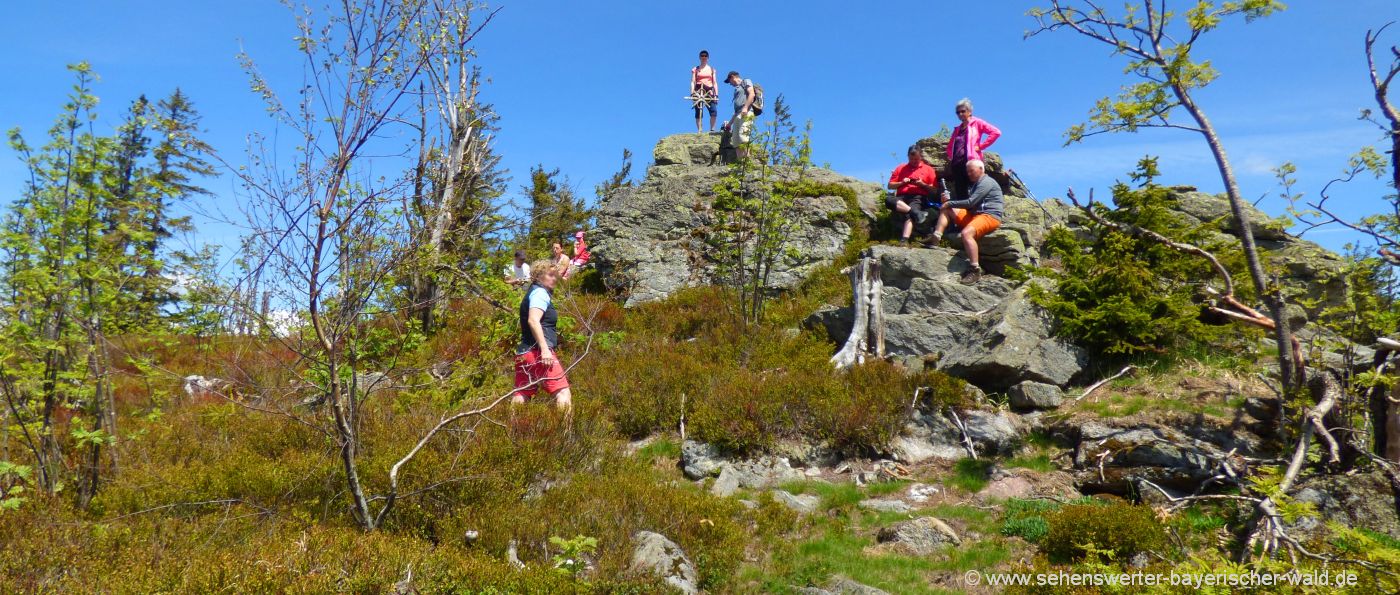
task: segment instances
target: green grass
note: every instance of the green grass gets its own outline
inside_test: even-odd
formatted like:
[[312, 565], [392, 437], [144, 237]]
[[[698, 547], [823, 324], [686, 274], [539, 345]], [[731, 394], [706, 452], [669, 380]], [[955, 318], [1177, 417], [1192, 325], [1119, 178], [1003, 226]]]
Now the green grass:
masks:
[[1009, 468], [1025, 468], [1034, 470], [1040, 472], [1047, 472], [1055, 470], [1056, 466], [1051, 462], [1048, 454], [1041, 453], [1035, 455], [1014, 457], [1006, 461], [1004, 465]]
[[867, 555], [864, 550], [875, 543], [873, 538], [855, 534], [841, 527], [829, 527], [823, 533], [809, 540], [797, 544], [780, 560], [776, 560], [777, 569], [750, 570], [745, 578], [761, 580], [761, 591], [771, 593], [792, 593], [805, 586], [819, 586], [835, 575], [842, 575], [860, 583], [895, 593], [930, 594], [943, 592], [928, 586], [931, 573], [951, 564], [961, 564], [963, 560], [941, 563], [932, 558], [922, 558], [899, 555]]
[[902, 490], [912, 482], [904, 480], [896, 480], [892, 481], [875, 483], [866, 485], [866, 490], [869, 495], [873, 497], [884, 496], [898, 492]]
[[1228, 417], [1231, 413], [1227, 402], [1204, 403], [1204, 404], [1173, 398], [1164, 398], [1160, 396], [1114, 394], [1097, 400], [1081, 403], [1080, 408], [1085, 411], [1093, 413], [1101, 417], [1112, 418], [1128, 417], [1145, 411], [1202, 414], [1218, 417]]
[[984, 488], [988, 484], [990, 472], [993, 466], [993, 462], [986, 459], [978, 459], [964, 458], [955, 463], [952, 475], [946, 479], [945, 484], [974, 494]]
[[677, 443], [669, 438], [659, 438], [637, 451], [636, 455], [639, 459], [650, 462], [662, 458], [679, 458], [681, 455], [681, 446]]
[[781, 488], [794, 494], [812, 494], [821, 497], [821, 507], [826, 510], [833, 510], [849, 508], [854, 506], [866, 497], [860, 486], [850, 483], [831, 483], [808, 480], [801, 480], [784, 484]]

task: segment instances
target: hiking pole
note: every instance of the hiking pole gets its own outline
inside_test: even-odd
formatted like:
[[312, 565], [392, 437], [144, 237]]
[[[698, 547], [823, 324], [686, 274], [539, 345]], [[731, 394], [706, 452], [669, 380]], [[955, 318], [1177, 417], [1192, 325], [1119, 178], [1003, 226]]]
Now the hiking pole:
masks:
[[1006, 171], [1010, 178], [1022, 187], [1025, 191], [1028, 197], [1045, 213], [1048, 219], [1052, 220], [1057, 219], [1041, 202], [1033, 193], [1028, 186], [1013, 169], [1008, 168]]

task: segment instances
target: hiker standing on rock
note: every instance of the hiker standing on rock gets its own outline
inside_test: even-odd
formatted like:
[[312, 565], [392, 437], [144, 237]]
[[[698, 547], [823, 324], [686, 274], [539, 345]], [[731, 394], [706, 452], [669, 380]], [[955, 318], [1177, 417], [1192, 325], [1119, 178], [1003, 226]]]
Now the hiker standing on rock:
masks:
[[992, 145], [1001, 135], [1000, 130], [985, 120], [973, 116], [973, 107], [969, 98], [964, 98], [956, 103], [955, 111], [961, 123], [953, 131], [947, 147], [948, 169], [949, 179], [954, 187], [953, 196], [957, 198], [966, 198], [970, 190], [971, 181], [967, 174], [966, 165], [974, 160], [982, 161], [982, 152]]
[[[694, 100], [694, 112], [697, 130], [697, 134], [702, 133], [702, 105], [709, 113], [709, 131], [714, 133], [717, 114], [718, 93], [715, 69], [708, 62], [709, 55], [707, 50], [701, 50], [699, 54], [700, 64], [691, 70], [690, 87], [691, 96]], [[709, 98], [704, 100], [698, 98]]]
[[970, 183], [969, 196], [962, 200], [944, 200], [933, 234], [924, 243], [925, 247], [938, 243], [950, 222], [958, 227], [965, 251], [971, 266], [961, 277], [960, 282], [966, 285], [976, 284], [982, 275], [979, 259], [978, 239], [990, 233], [999, 227], [1003, 218], [1003, 198], [1000, 187], [995, 181], [985, 174], [985, 164], [980, 160], [969, 160], [965, 167]]
[[917, 145], [911, 145], [907, 152], [908, 162], [898, 166], [893, 170], [887, 187], [896, 191], [886, 199], [886, 205], [894, 214], [897, 221], [902, 220], [900, 242], [909, 242], [915, 225], [925, 223], [929, 209], [938, 209], [933, 197], [937, 182], [937, 175], [935, 169], [924, 161], [922, 154]]
[[737, 71], [730, 71], [726, 78], [726, 82], [734, 86], [733, 104], [735, 114], [724, 126], [729, 131], [731, 144], [737, 148], [738, 158], [744, 158], [746, 150], [743, 145], [749, 143], [752, 126], [752, 121], [755, 115], [753, 109], [757, 95], [754, 85], [751, 80], [742, 78]]
[[533, 282], [523, 298], [519, 307], [519, 316], [521, 339], [517, 347], [515, 361], [515, 390], [512, 396], [512, 403], [524, 403], [535, 396], [541, 387], [555, 398], [556, 406], [563, 411], [571, 409], [571, 393], [565, 371], [555, 352], [558, 343], [557, 326], [558, 314], [552, 302], [552, 292], [559, 279], [559, 273], [551, 262], [542, 260], [535, 263]]

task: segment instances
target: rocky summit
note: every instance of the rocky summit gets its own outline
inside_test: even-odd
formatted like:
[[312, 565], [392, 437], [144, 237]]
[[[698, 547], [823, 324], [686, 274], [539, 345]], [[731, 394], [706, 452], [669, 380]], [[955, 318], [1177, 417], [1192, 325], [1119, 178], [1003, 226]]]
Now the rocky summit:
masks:
[[[660, 300], [683, 288], [716, 284], [716, 248], [709, 240], [715, 220], [712, 211], [716, 188], [728, 169], [719, 163], [719, 136], [715, 134], [683, 134], [663, 138], [656, 144], [653, 163], [639, 185], [616, 192], [599, 204], [593, 250], [599, 268], [611, 286], [623, 289], [628, 306]], [[840, 256], [853, 236], [853, 208], [840, 196], [801, 197], [787, 215], [794, 226], [769, 281], [769, 289], [779, 290], [793, 288], [811, 272]], [[875, 213], [874, 206], [883, 200], [880, 185], [851, 178], [826, 169], [812, 168], [804, 174], [813, 182], [841, 184], [855, 191], [862, 212]]]

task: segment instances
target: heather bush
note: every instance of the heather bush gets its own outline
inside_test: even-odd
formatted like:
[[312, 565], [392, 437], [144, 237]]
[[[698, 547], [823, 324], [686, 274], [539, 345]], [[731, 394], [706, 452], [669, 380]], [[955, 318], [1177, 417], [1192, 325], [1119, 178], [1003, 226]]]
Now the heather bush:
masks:
[[1082, 558], [1091, 551], [1109, 554], [1115, 559], [1124, 560], [1136, 553], [1157, 551], [1167, 545], [1166, 531], [1150, 507], [1116, 501], [1103, 503], [1088, 503], [1067, 505], [1046, 516], [1048, 530], [1041, 541], [1042, 548], [1054, 561], [1069, 561]]

